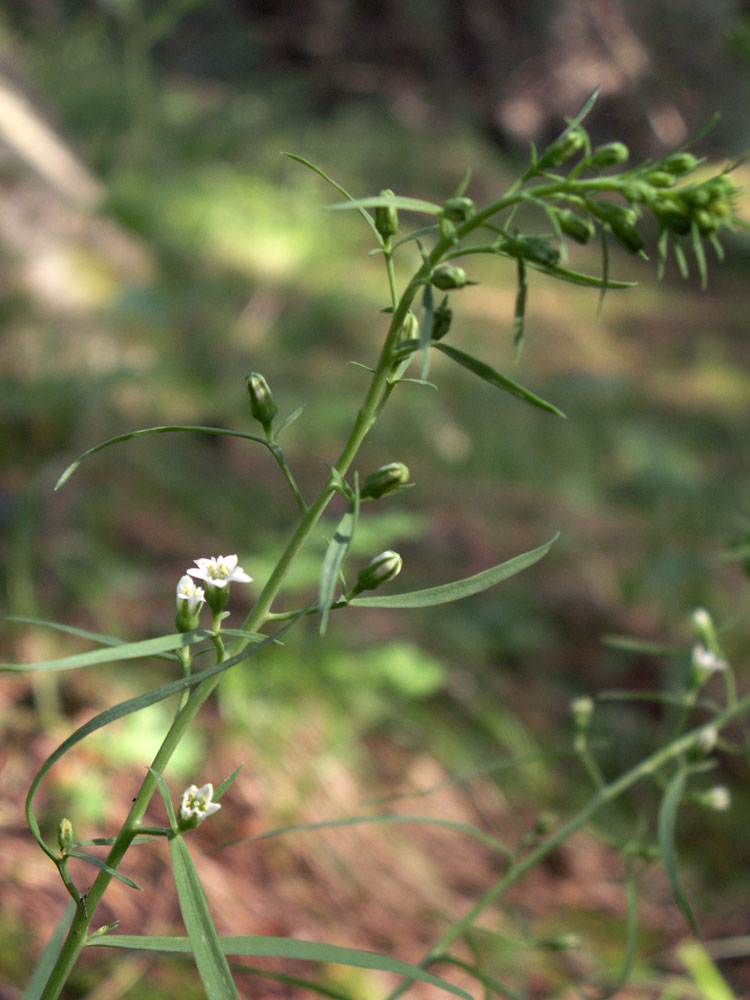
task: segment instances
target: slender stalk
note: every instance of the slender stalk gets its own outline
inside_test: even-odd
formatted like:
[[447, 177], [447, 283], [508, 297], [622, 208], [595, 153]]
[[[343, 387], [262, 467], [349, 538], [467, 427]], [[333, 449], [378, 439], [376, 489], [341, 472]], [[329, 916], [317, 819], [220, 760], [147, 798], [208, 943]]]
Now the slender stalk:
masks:
[[[573, 816], [508, 870], [474, 905], [462, 918], [454, 923], [451, 927], [429, 950], [419, 964], [423, 970], [442, 958], [448, 948], [471, 928], [477, 919], [528, 871], [548, 855], [572, 834], [585, 825], [601, 807], [617, 798], [639, 781], [654, 774], [672, 759], [679, 756], [694, 745], [705, 726], [702, 725], [657, 751], [630, 770], [600, 790]], [[718, 715], [712, 722], [718, 730], [736, 717], [750, 710], [750, 694]], [[413, 984], [414, 980], [406, 979], [388, 995], [387, 1000], [395, 1000]]]

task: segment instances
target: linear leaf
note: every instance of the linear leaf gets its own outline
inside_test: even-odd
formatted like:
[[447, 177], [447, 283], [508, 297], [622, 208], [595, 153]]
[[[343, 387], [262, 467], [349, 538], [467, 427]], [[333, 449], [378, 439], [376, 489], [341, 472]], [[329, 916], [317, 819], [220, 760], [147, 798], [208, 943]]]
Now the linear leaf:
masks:
[[60, 920], [44, 949], [22, 996], [22, 1000], [39, 1000], [62, 947], [63, 942], [76, 910], [76, 902], [70, 901], [66, 907]]
[[72, 850], [68, 852], [69, 856], [90, 862], [94, 865], [117, 879], [132, 888], [142, 891], [142, 888], [133, 880], [107, 865], [104, 861], [96, 857], [80, 851]]
[[681, 651], [669, 646], [632, 636], [608, 633], [601, 636], [601, 642], [607, 646], [631, 652], [657, 656], [673, 656], [680, 655]]
[[124, 645], [126, 641], [119, 638], [89, 631], [56, 622], [18, 615], [10, 615], [6, 616], [0, 616], [0, 620], [5, 621], [48, 628], [69, 634], [105, 645], [113, 646]]
[[429, 370], [429, 350], [432, 334], [434, 311], [434, 305], [432, 287], [428, 281], [423, 289], [422, 306], [418, 329], [418, 333], [420, 364], [420, 379], [426, 380]]
[[[229, 955], [274, 957], [339, 964], [387, 972], [427, 983], [467, 1000], [473, 1000], [467, 992], [439, 977], [424, 971], [419, 967], [390, 957], [367, 951], [311, 941], [288, 938], [247, 935], [239, 937], [220, 937], [219, 942], [224, 953]], [[191, 941], [184, 937], [153, 937], [133, 935], [107, 934], [88, 941], [89, 946], [137, 949], [153, 951], [189, 953], [192, 949]]]
[[237, 437], [253, 441], [269, 448], [270, 444], [265, 438], [249, 433], [205, 426], [181, 425], [166, 425], [142, 429], [118, 435], [99, 444], [82, 453], [76, 460], [67, 467], [56, 483], [55, 490], [59, 489], [70, 477], [84, 460], [90, 456], [110, 446], [140, 437], [166, 433], [183, 432], [190, 432]]
[[439, 342], [432, 345], [465, 368], [497, 388], [514, 396], [531, 405], [564, 418], [565, 414], [555, 406], [498, 372], [494, 368], [447, 344]]
[[291, 833], [306, 832], [323, 829], [370, 824], [418, 824], [435, 826], [467, 835], [507, 858], [513, 859], [513, 852], [496, 838], [475, 827], [465, 823], [432, 817], [394, 813], [383, 813], [374, 815], [363, 815], [316, 822], [283, 826], [258, 835], [234, 840], [210, 849], [205, 853], [213, 853], [240, 843], [255, 842]]
[[169, 845], [174, 877], [183, 918], [200, 977], [205, 988], [208, 1000], [240, 1000], [213, 921], [210, 915], [207, 902], [190, 854], [182, 836], [177, 835], [170, 838]]
[[244, 764], [240, 763], [229, 776], [222, 781], [216, 789], [213, 796], [212, 801], [217, 802], [226, 792], [231, 786], [238, 775]]
[[461, 580], [431, 588], [401, 594], [350, 599], [348, 603], [353, 606], [389, 608], [403, 608], [426, 607], [455, 601], [483, 591], [534, 564], [544, 557], [558, 537], [557, 533], [550, 541], [535, 549], [515, 557], [490, 569]]
[[419, 199], [394, 195], [393, 197], [373, 196], [362, 199], [353, 199], [347, 202], [337, 203], [326, 206], [330, 210], [340, 210], [385, 207], [393, 207], [407, 211], [413, 211], [431, 214], [439, 214], [442, 210], [441, 206]]
[[33, 672], [75, 669], [95, 665], [151, 656], [191, 645], [210, 637], [210, 632], [203, 630], [196, 630], [191, 632], [177, 634], [93, 650], [60, 658], [29, 664], [0, 664], [0, 672]]
[[623, 989], [629, 980], [633, 965], [637, 943], [638, 927], [637, 891], [632, 858], [627, 858], [625, 870], [625, 885], [627, 906], [626, 919], [626, 934], [625, 953], [622, 968], [615, 984], [598, 1000], [610, 1000]]
[[[331, 185], [341, 194], [354, 204], [355, 200], [347, 191], [320, 168], [308, 160], [298, 155], [286, 152], [282, 152], [283, 155], [307, 167]], [[361, 207], [357, 205], [351, 205], [359, 209], [360, 214], [372, 229], [381, 245], [383, 244], [383, 239], [376, 226], [373, 217]]]
[[356, 514], [355, 507], [350, 507], [339, 523], [328, 546], [322, 565], [319, 586], [318, 606], [321, 614], [320, 634], [324, 635], [326, 631], [328, 616], [344, 559], [351, 543], [356, 521]]
[[278, 440], [279, 436], [292, 424], [297, 420], [304, 410], [304, 406], [300, 406], [283, 420], [279, 427], [275, 429], [273, 436], [274, 440]]
[[626, 289], [636, 287], [638, 282], [618, 280], [609, 278], [608, 274], [601, 277], [576, 271], [557, 265], [544, 266], [527, 259], [526, 262], [527, 266], [565, 281], [580, 286], [610, 290]]
[[675, 830], [677, 814], [685, 787], [687, 776], [687, 768], [681, 766], [670, 781], [662, 798], [659, 810], [657, 827], [658, 841], [663, 861], [669, 880], [675, 902], [682, 911], [695, 934], [700, 937], [698, 926], [687, 899], [681, 887], [678, 876], [675, 849]]
[[517, 259], [517, 275], [518, 281], [514, 312], [513, 339], [515, 360], [518, 361], [520, 357], [523, 341], [528, 284], [524, 259], [520, 255]]

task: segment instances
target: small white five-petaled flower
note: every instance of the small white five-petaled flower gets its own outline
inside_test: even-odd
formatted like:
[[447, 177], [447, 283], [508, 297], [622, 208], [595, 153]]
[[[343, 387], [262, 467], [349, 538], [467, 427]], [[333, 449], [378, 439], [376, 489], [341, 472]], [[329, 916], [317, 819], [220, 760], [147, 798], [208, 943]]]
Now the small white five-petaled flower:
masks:
[[190, 576], [204, 581], [209, 585], [218, 588], [223, 588], [233, 581], [242, 582], [250, 582], [252, 578], [238, 565], [238, 556], [235, 554], [226, 556], [220, 556], [213, 558], [202, 558], [194, 560], [197, 566], [186, 570]]
[[176, 590], [176, 595], [179, 609], [181, 605], [180, 602], [186, 602], [181, 606], [186, 608], [187, 613], [191, 615], [200, 610], [200, 608], [205, 601], [205, 596], [204, 589], [196, 585], [190, 576], [184, 574], [179, 581]]
[[212, 802], [214, 790], [212, 783], [208, 783], [199, 788], [195, 785], [189, 786], [184, 792], [181, 798], [180, 809], [180, 818], [187, 822], [194, 820], [196, 825], [220, 809], [220, 804]]
[[727, 669], [727, 663], [704, 645], [699, 643], [694, 646], [692, 652], [692, 665], [694, 670], [703, 675], [707, 675]]

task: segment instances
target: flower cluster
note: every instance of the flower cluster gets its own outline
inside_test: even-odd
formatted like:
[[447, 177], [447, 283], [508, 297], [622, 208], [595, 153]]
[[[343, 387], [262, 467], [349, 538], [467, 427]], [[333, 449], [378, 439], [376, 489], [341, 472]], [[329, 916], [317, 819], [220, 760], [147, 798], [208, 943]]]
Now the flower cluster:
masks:
[[[241, 582], [250, 582], [252, 578], [238, 565], [238, 555], [231, 555], [196, 559], [195, 563], [179, 581], [176, 592], [177, 608], [176, 626], [179, 632], [189, 631], [198, 627], [198, 620], [203, 604], [207, 602], [215, 614], [222, 610], [229, 598], [229, 584], [234, 581]], [[194, 579], [202, 581], [206, 587], [197, 586]]]

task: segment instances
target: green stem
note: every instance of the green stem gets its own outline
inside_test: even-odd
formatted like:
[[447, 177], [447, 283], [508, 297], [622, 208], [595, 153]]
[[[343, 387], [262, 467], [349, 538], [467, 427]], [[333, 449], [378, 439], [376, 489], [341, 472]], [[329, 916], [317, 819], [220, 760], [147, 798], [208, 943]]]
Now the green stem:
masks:
[[[662, 748], [599, 791], [574, 815], [506, 872], [474, 905], [471, 909], [444, 934], [429, 950], [418, 965], [425, 969], [442, 958], [446, 950], [472, 927], [476, 920], [528, 871], [548, 855], [572, 834], [585, 825], [602, 806], [618, 797], [643, 778], [651, 776], [671, 760], [682, 754], [694, 744], [705, 726], [701, 726]], [[718, 715], [712, 722], [718, 730], [736, 717], [750, 710], [750, 694]], [[415, 981], [407, 978], [389, 994], [387, 1000], [395, 1000]]]

